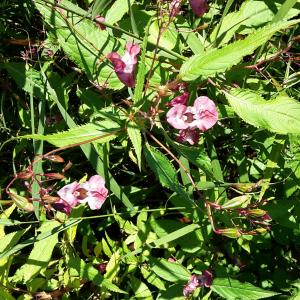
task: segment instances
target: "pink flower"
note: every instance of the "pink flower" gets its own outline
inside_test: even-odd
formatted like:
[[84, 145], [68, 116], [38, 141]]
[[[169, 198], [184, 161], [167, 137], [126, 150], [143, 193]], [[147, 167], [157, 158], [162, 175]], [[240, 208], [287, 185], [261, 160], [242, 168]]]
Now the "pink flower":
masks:
[[[76, 181], [72, 183], [67, 185], [60, 189], [57, 193], [60, 197], [63, 202], [67, 204], [72, 208], [77, 205], [78, 201], [78, 189], [80, 188], [80, 184]], [[57, 201], [56, 203], [58, 203]]]
[[184, 286], [183, 290], [183, 294], [186, 298], [187, 297], [194, 292], [196, 288], [200, 286], [200, 282], [199, 282], [197, 277], [196, 275], [192, 275], [187, 284]]
[[209, 98], [205, 96], [201, 96], [196, 99], [194, 103], [192, 113], [193, 111], [193, 120], [190, 124], [190, 128], [194, 128], [196, 127], [201, 131], [205, 131], [214, 126], [218, 119], [218, 115], [216, 107], [213, 101], [209, 99]]
[[190, 113], [191, 107], [187, 107], [186, 105], [181, 104], [177, 104], [169, 110], [166, 116], [167, 116], [167, 122], [177, 129], [186, 129], [189, 127], [189, 123], [194, 120], [193, 119], [193, 115]]
[[100, 209], [105, 201], [108, 194], [108, 191], [105, 187], [105, 182], [103, 178], [102, 177], [98, 175], [93, 175], [89, 180], [82, 184], [78, 190], [79, 194], [78, 198], [80, 203], [88, 203], [89, 207], [93, 210]]
[[179, 131], [179, 136], [177, 137], [177, 141], [181, 143], [186, 142], [187, 142], [191, 145], [193, 145], [198, 144], [199, 140], [200, 137], [199, 132], [194, 129], [191, 129], [187, 128], [189, 129], [184, 129]]
[[175, 263], [176, 261], [176, 259], [172, 257], [169, 257], [168, 260], [168, 262]]
[[170, 106], [174, 106], [178, 104], [186, 105], [187, 101], [189, 97], [189, 93], [187, 92], [185, 92], [181, 95], [176, 97], [172, 100], [170, 102], [168, 105]]
[[134, 87], [135, 85], [135, 70], [137, 62], [137, 55], [138, 55], [140, 51], [140, 46], [137, 44], [133, 44], [135, 43], [128, 42], [126, 45], [126, 50], [122, 58], [118, 53], [114, 52], [107, 54], [107, 57], [111, 62], [114, 66], [114, 69], [117, 75], [121, 82], [123, 82], [126, 86], [130, 87]]
[[105, 30], [106, 28], [106, 26], [100, 23], [97, 23], [100, 22], [105, 22], [105, 18], [99, 15], [98, 14], [95, 18], [95, 21], [98, 21], [96, 24], [96, 26], [102, 30]]
[[194, 13], [197, 17], [201, 17], [208, 11], [209, 7], [207, 3], [207, 0], [189, 0], [190, 5]]
[[174, 128], [179, 129], [195, 129], [197, 128], [202, 131], [205, 131], [212, 127], [218, 120], [218, 115], [216, 107], [213, 101], [209, 99], [209, 98], [205, 96], [201, 96], [196, 99], [193, 106], [188, 106], [181, 104], [177, 104], [168, 111], [167, 116], [167, 122], [171, 124]]
[[61, 199], [60, 200], [55, 202], [53, 205], [54, 209], [62, 212], [68, 215], [70, 215], [73, 207], [71, 206], [65, 201]]

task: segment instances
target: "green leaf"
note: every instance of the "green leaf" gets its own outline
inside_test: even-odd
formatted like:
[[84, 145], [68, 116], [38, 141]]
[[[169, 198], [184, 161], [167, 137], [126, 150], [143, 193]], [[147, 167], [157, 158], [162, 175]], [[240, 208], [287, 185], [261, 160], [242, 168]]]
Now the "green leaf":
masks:
[[300, 103], [286, 96], [280, 96], [273, 100], [264, 100], [261, 96], [250, 90], [234, 89], [229, 93], [225, 92], [226, 97], [236, 113], [246, 122], [257, 127], [263, 128], [276, 133], [285, 134], [293, 133], [298, 134], [300, 133]]
[[[26, 283], [37, 275], [38, 275], [41, 269], [47, 266], [51, 258], [54, 248], [58, 242], [58, 233], [56, 233], [46, 238], [35, 243], [26, 263], [18, 270], [14, 276], [14, 281], [22, 281]], [[59, 224], [59, 222], [55, 221], [50, 223], [43, 223], [39, 229], [42, 234], [52, 229], [56, 228]]]
[[[0, 252], [1, 254], [6, 251], [10, 249], [15, 245], [16, 245], [20, 238], [22, 237], [26, 230], [19, 230], [21, 231], [12, 232], [6, 235], [0, 239]], [[3, 256], [0, 257], [3, 258]]]
[[[277, 9], [281, 9], [283, 7], [282, 3], [286, 0], [263, 0], [265, 1], [257, 0], [249, 0], [243, 2], [239, 10], [239, 11], [228, 13], [224, 18], [220, 27], [221, 28], [215, 28], [211, 34], [209, 40], [213, 41], [217, 40], [218, 45], [223, 45], [227, 43], [237, 32], [243, 34], [247, 33], [253, 29], [264, 25], [269, 22], [274, 21], [274, 17]], [[283, 20], [284, 18], [289, 19], [299, 14], [299, 9], [294, 9], [285, 12], [287, 13], [281, 18], [277, 19], [277, 21]], [[298, 0], [293, 0], [291, 1], [295, 2]]]
[[238, 299], [249, 300], [261, 299], [271, 297], [279, 294], [271, 291], [264, 290], [258, 287], [256, 287], [249, 283], [242, 283], [236, 280], [228, 278], [216, 278], [213, 282], [211, 289], [222, 297], [228, 300], [234, 300]]
[[141, 171], [141, 162], [142, 144], [142, 140], [141, 133], [139, 127], [134, 121], [129, 121], [127, 127], [127, 132], [130, 139], [134, 148], [136, 155], [139, 168]]
[[151, 270], [149, 270], [145, 267], [147, 266], [141, 266], [141, 273], [145, 279], [146, 280], [151, 284], [158, 288], [160, 290], [166, 290], [164, 282]]
[[[36, 1], [35, 4], [37, 8], [43, 16], [47, 24], [52, 28], [52, 32], [56, 36], [59, 43], [68, 57], [75, 62], [78, 66], [84, 70], [89, 80], [90, 80], [101, 86], [107, 86], [112, 89], [119, 89], [124, 87], [113, 70], [110, 66], [108, 61], [105, 56], [109, 53], [116, 50], [119, 46], [118, 41], [105, 30], [101, 30], [96, 26], [94, 22], [69, 11], [58, 9], [54, 9], [41, 1]], [[61, 4], [66, 5], [70, 2], [64, 0]]]
[[[116, 0], [108, 11], [106, 15], [105, 16], [105, 20], [110, 24], [114, 24], [122, 19], [122, 18], [129, 10], [129, 5], [128, 0]], [[134, 0], [130, 0], [130, 4], [131, 6], [134, 2]]]
[[152, 271], [156, 273], [157, 275], [165, 280], [172, 282], [187, 282], [189, 279], [191, 275], [183, 266], [176, 262], [169, 262], [165, 259], [156, 259], [152, 257], [149, 260], [151, 267]]
[[182, 66], [179, 74], [179, 78], [185, 81], [192, 81], [199, 78], [203, 79], [221, 72], [223, 72], [240, 62], [244, 56], [252, 54], [255, 49], [269, 40], [272, 36], [276, 32], [298, 23], [300, 21], [297, 20], [293, 21], [284, 21], [268, 25], [252, 33], [244, 39], [233, 43], [220, 49], [213, 49], [208, 51], [204, 54], [196, 55], [188, 59]]
[[[11, 255], [30, 245], [34, 244], [36, 242], [47, 238], [55, 234], [65, 230], [81, 222], [81, 218], [76, 220], [69, 220], [63, 224], [52, 229], [52, 230], [42, 233], [35, 237], [32, 237], [26, 240], [21, 242], [12, 248], [10, 249], [5, 249], [4, 251], [0, 252], [0, 259]], [[57, 222], [55, 221], [49, 221], [48, 224], [52, 222]]]
[[68, 258], [68, 260], [67, 264], [71, 271], [75, 272], [81, 279], [85, 279], [86, 280], [91, 281], [97, 286], [101, 286], [106, 288], [111, 291], [119, 293], [127, 294], [126, 292], [120, 289], [114, 284], [112, 283], [101, 275], [97, 269], [93, 267], [94, 266], [90, 263], [86, 264], [83, 260], [78, 257], [70, 257], [72, 258]]
[[100, 143], [105, 143], [115, 138], [116, 136], [116, 131], [120, 129], [116, 123], [112, 122], [106, 122], [109, 124], [114, 124], [115, 127], [111, 128], [110, 126], [106, 126], [105, 121], [101, 125], [93, 124], [92, 123], [80, 126], [75, 127], [66, 131], [54, 134], [48, 135], [40, 135], [36, 134], [30, 135], [25, 135], [17, 138], [28, 139], [43, 140], [48, 142], [58, 147], [62, 147], [70, 145], [77, 143], [88, 143], [92, 141], [90, 140], [96, 139], [95, 142]]
[[147, 161], [150, 167], [158, 178], [162, 186], [166, 187], [174, 191], [178, 191], [181, 187], [177, 177], [176, 171], [174, 167], [169, 161], [165, 155], [163, 154], [158, 150], [148, 144], [144, 147], [144, 153]]
[[146, 284], [136, 278], [132, 276], [130, 278], [131, 285], [133, 290], [135, 294], [135, 299], [151, 300], [153, 299], [151, 291], [149, 289]]

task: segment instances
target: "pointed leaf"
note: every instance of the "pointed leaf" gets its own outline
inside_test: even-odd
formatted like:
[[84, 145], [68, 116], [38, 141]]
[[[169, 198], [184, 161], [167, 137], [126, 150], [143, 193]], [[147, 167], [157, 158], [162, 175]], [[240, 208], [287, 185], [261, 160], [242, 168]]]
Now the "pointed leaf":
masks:
[[300, 103], [286, 96], [280, 96], [273, 100], [264, 100], [261, 96], [250, 90], [236, 89], [229, 93], [225, 93], [227, 99], [234, 110], [244, 121], [254, 126], [266, 129], [270, 131], [282, 134], [290, 134], [288, 133], [300, 134]]
[[284, 21], [268, 25], [252, 33], [244, 39], [238, 41], [219, 49], [213, 49], [208, 51], [204, 54], [195, 55], [183, 64], [180, 70], [179, 77], [185, 81], [192, 81], [197, 79], [200, 77], [203, 79], [225, 71], [234, 65], [238, 64], [244, 56], [252, 54], [255, 49], [269, 40], [272, 35], [278, 31], [298, 23], [298, 20], [294, 21]]

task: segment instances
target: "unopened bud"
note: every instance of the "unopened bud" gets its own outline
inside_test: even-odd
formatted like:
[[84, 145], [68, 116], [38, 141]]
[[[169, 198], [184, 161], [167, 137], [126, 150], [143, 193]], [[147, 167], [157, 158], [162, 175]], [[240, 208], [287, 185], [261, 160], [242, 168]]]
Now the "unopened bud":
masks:
[[17, 177], [17, 178], [21, 179], [26, 180], [30, 179], [33, 175], [33, 173], [29, 171], [24, 171], [22, 172], [21, 172], [16, 175]]
[[43, 197], [42, 195], [42, 200], [48, 203], [54, 203], [60, 200], [60, 197], [57, 197], [48, 195], [44, 195]]
[[256, 218], [262, 217], [267, 214], [267, 212], [261, 209], [252, 209], [247, 211], [247, 215], [253, 217], [258, 217]]
[[256, 183], [235, 183], [230, 186], [240, 191], [245, 192], [252, 192], [258, 189], [261, 185], [263, 181], [261, 180]]
[[52, 179], [63, 179], [66, 177], [62, 174], [58, 173], [47, 173], [43, 175], [46, 177]]
[[32, 212], [34, 211], [34, 207], [33, 205], [27, 198], [11, 192], [10, 191], [9, 195], [12, 200], [13, 200], [17, 207], [24, 210], [28, 212]]
[[231, 209], [236, 208], [243, 207], [248, 205], [251, 199], [251, 195], [243, 195], [234, 198], [228, 201], [223, 205], [220, 207], [223, 209]]
[[50, 156], [45, 156], [42, 158], [49, 160], [53, 162], [59, 163], [63, 163], [64, 161], [64, 160], [61, 156], [57, 155], [48, 155]]
[[64, 167], [62, 171], [62, 172], [66, 172], [68, 170], [72, 167], [72, 163], [70, 160]]
[[255, 229], [255, 233], [256, 232], [260, 234], [266, 233], [267, 231], [267, 229], [265, 228], [260, 227], [260, 228]]
[[224, 229], [217, 229], [215, 232], [218, 234], [231, 238], [239, 238], [241, 235], [240, 231], [238, 230], [240, 229], [234, 228], [226, 228]]

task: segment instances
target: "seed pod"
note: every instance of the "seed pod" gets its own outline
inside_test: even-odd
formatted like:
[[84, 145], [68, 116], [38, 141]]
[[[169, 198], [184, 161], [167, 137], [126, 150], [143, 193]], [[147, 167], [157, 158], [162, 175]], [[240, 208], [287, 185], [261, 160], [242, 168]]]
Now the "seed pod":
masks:
[[28, 212], [32, 212], [34, 211], [34, 207], [33, 205], [27, 198], [11, 192], [10, 191], [9, 195], [12, 200], [13, 200], [17, 207], [24, 210]]
[[63, 173], [70, 169], [72, 167], [72, 163], [73, 162], [69, 161], [68, 162], [64, 167], [62, 170]]
[[252, 197], [251, 195], [243, 195], [234, 198], [228, 201], [223, 205], [222, 204], [221, 209], [230, 209], [242, 207], [246, 207], [249, 203]]
[[241, 235], [240, 231], [238, 230], [240, 229], [234, 228], [226, 228], [224, 229], [217, 229], [215, 232], [218, 234], [231, 238], [239, 238]]
[[47, 156], [44, 156], [43, 158], [53, 162], [59, 163], [63, 163], [64, 161], [64, 160], [61, 156], [57, 155], [51, 155]]

